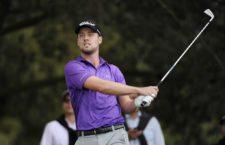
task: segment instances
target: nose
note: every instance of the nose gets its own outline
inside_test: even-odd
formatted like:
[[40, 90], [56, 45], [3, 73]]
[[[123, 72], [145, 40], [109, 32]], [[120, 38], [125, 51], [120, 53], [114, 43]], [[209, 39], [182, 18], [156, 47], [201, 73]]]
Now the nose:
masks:
[[84, 40], [87, 40], [88, 39], [88, 35], [85, 34], [84, 36]]

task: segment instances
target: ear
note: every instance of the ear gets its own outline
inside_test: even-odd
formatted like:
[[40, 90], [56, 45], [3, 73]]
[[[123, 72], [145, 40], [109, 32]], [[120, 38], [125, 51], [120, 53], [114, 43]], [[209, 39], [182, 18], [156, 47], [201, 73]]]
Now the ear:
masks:
[[99, 44], [101, 44], [103, 40], [102, 37], [99, 37]]

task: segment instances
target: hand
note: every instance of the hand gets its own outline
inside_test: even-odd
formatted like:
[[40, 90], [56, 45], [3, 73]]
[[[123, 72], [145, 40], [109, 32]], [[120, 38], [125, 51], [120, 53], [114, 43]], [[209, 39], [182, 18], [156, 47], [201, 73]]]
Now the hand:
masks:
[[157, 86], [148, 86], [150, 87], [146, 87], [140, 88], [139, 93], [139, 95], [149, 96], [156, 97], [158, 93], [159, 90]]
[[150, 105], [152, 101], [153, 101], [154, 97], [150, 96], [145, 96], [143, 99], [143, 100], [140, 106], [143, 107], [151, 106]]
[[130, 140], [138, 138], [142, 133], [142, 130], [139, 130], [135, 128], [136, 129], [130, 129], [128, 132], [128, 136]]
[[134, 102], [136, 107], [138, 108], [142, 107], [146, 107], [150, 106], [150, 105], [154, 98], [151, 96], [139, 96], [135, 98]]

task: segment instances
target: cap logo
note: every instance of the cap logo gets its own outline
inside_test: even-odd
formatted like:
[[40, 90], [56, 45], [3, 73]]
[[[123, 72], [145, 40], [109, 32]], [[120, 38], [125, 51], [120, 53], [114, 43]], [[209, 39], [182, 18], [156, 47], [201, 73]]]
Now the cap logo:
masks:
[[95, 24], [87, 21], [83, 21], [85, 22], [81, 22], [79, 25], [79, 26], [88, 25], [95, 26]]
[[77, 28], [76, 28], [75, 32], [78, 34], [81, 27], [88, 27], [93, 30], [99, 34], [99, 36], [103, 36], [102, 35], [98, 27], [94, 22], [88, 21], [84, 21], [80, 23], [79, 24]]

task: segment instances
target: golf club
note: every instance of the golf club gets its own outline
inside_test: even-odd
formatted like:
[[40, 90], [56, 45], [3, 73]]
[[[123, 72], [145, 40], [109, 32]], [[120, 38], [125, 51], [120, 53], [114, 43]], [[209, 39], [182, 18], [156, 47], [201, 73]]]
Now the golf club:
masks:
[[[209, 24], [214, 18], [214, 15], [210, 9], [207, 9], [203, 12], [210, 17], [210, 19], [202, 29], [193, 40], [188, 46], [185, 50], [175, 62], [172, 66], [166, 73], [158, 83], [157, 86], [159, 87], [168, 75], [174, 68], [180, 60], [185, 54], [197, 39], [206, 28]], [[144, 101], [143, 101], [141, 105], [142, 106], [143, 106], [148, 102]]]

